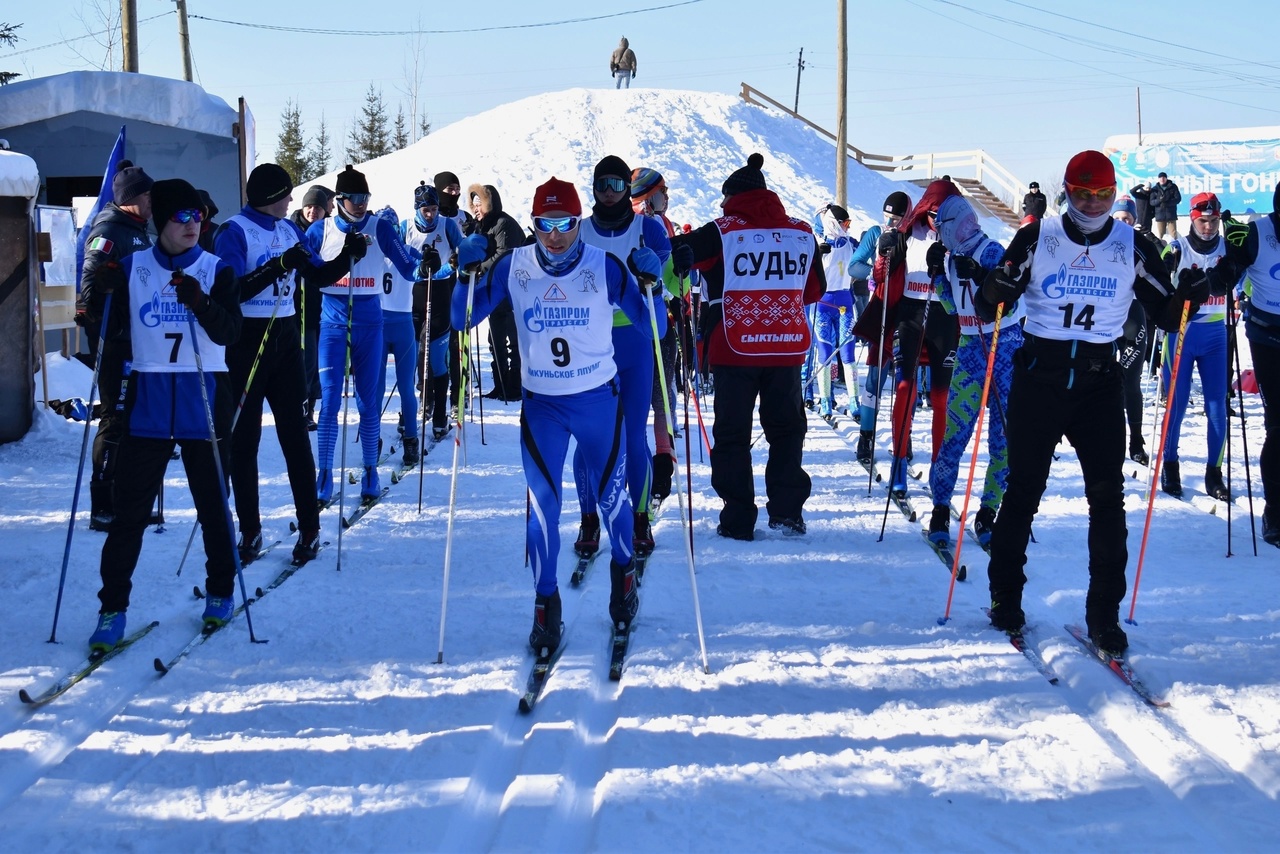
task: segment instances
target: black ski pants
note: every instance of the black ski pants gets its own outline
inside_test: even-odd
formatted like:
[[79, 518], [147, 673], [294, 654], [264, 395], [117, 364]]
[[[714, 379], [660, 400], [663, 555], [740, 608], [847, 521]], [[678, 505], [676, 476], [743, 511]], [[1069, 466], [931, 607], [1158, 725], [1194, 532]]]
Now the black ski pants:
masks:
[[[236, 512], [241, 532], [253, 536], [261, 530], [258, 456], [262, 432], [263, 401], [270, 405], [293, 496], [297, 525], [300, 531], [319, 531], [315, 464], [307, 426], [306, 409], [308, 390], [298, 327], [292, 318], [276, 318], [273, 323], [267, 318], [245, 317], [238, 342], [227, 349], [226, 357], [233, 399], [239, 403], [242, 394], [245, 398], [232, 436], [230, 474], [235, 497]], [[255, 370], [254, 365], [261, 344], [262, 351]], [[243, 394], [252, 371], [252, 383]]]
[[101, 413], [92, 448], [92, 470], [90, 482], [91, 515], [110, 515], [114, 513], [114, 481], [119, 445], [126, 428], [125, 404], [126, 382], [124, 375], [124, 365], [131, 348], [127, 343], [109, 342], [103, 353], [99, 369], [98, 386]]
[[[1263, 341], [1263, 334], [1253, 334], [1249, 341], [1254, 373], [1263, 403], [1265, 436], [1260, 456], [1260, 472], [1264, 495], [1269, 507], [1273, 504], [1277, 508], [1268, 515], [1269, 519], [1280, 517], [1280, 347]], [[1277, 401], [1276, 407], [1270, 404]]]
[[710, 454], [712, 486], [725, 505], [720, 514], [720, 524], [735, 535], [753, 532], [757, 516], [752, 460], [753, 413], [759, 401], [760, 419], [768, 449], [765, 479], [767, 502], [766, 509], [770, 518], [799, 518], [811, 490], [811, 479], [802, 466], [802, 453], [807, 421], [801, 393], [800, 366], [761, 367], [713, 365], [715, 389], [714, 405], [713, 446]]
[[[1016, 355], [1007, 408], [1008, 486], [995, 523], [990, 546], [989, 583], [993, 601], [1020, 605], [1031, 525], [1045, 490], [1055, 447], [1064, 435], [1074, 447], [1081, 469], [1089, 512], [1088, 541], [1090, 582], [1086, 599], [1086, 618], [1090, 624], [1114, 622], [1126, 590], [1127, 536], [1123, 498], [1123, 471], [1125, 431], [1121, 374], [1112, 344], [1090, 344], [1044, 339], [1028, 334], [1025, 343]], [[1072, 345], [1077, 343], [1075, 359], [1070, 357]]]
[[[228, 527], [229, 516], [224, 497], [225, 484], [220, 487], [211, 444], [208, 439], [165, 439], [138, 437], [126, 434], [121, 440], [118, 455], [119, 472], [128, 474], [118, 479], [115, 486], [116, 512], [101, 553], [100, 571], [102, 586], [98, 594], [102, 612], [126, 611], [129, 605], [133, 573], [138, 561], [146, 527], [175, 445], [179, 447], [201, 529], [206, 557], [206, 590], [209, 596], [229, 597], [233, 594], [235, 574], [232, 533]], [[231, 405], [229, 391], [224, 377], [211, 390], [222, 465], [225, 473], [230, 457], [226, 437], [229, 432]]]
[[493, 381], [498, 397], [507, 400], [519, 400], [521, 395], [521, 359], [518, 347], [516, 319], [509, 300], [504, 300], [489, 316], [489, 344], [492, 357]]

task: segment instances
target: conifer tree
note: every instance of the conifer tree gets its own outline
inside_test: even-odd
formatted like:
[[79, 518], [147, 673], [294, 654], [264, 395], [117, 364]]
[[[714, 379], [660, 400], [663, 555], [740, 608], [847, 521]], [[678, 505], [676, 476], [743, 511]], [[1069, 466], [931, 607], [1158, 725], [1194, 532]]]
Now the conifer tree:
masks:
[[[22, 25], [18, 24], [0, 23], [0, 45], [14, 46], [19, 39], [16, 32]], [[6, 85], [22, 75], [18, 72], [0, 71], [0, 85]]]
[[399, 107], [394, 126], [392, 141], [393, 150], [401, 150], [408, 146], [410, 142], [408, 130], [404, 113], [403, 107]]
[[355, 125], [349, 135], [347, 150], [347, 161], [354, 164], [362, 163], [387, 154], [392, 150], [386, 108], [380, 91], [370, 84], [364, 105], [355, 120]]
[[330, 149], [332, 142], [329, 136], [325, 117], [322, 113], [318, 129], [312, 140], [308, 155], [308, 172], [306, 177], [300, 179], [298, 183], [304, 183], [330, 171]]
[[310, 177], [309, 159], [303, 134], [300, 109], [294, 101], [288, 100], [281, 114], [281, 129], [277, 140], [276, 163], [286, 170], [296, 186]]

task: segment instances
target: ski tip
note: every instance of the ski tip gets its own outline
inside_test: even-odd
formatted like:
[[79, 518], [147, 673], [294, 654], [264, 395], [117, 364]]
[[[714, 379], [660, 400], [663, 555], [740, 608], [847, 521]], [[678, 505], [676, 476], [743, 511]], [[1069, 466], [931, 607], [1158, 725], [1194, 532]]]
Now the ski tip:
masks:
[[518, 705], [520, 712], [524, 714], [530, 713], [534, 707], [534, 703], [526, 696], [521, 698]]
[[166, 674], [168, 672], [168, 668], [160, 658], [156, 657], [153, 661], [153, 666], [156, 672], [162, 675]]
[[198, 585], [193, 587], [193, 594], [196, 599], [204, 599], [204, 593]]
[[19, 699], [24, 704], [30, 705], [34, 703], [34, 700], [25, 688], [19, 690]]
[[967, 566], [961, 565], [957, 572], [957, 581], [963, 582], [967, 580]]

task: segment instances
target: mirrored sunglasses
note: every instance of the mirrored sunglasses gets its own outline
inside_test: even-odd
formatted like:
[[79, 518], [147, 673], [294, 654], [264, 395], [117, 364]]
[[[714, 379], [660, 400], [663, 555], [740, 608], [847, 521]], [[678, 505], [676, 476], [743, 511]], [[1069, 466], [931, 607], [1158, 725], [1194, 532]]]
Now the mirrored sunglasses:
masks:
[[569, 233], [578, 226], [581, 217], [573, 216], [565, 217], [533, 217], [534, 228], [539, 232], [546, 234], [554, 232]]
[[343, 196], [355, 206], [367, 204], [369, 202], [371, 195], [370, 193], [350, 193]]
[[202, 210], [198, 209], [188, 209], [175, 212], [170, 219], [173, 222], [184, 224], [193, 222], [200, 223], [204, 218], [204, 214]]
[[596, 192], [603, 192], [610, 191], [620, 193], [625, 192], [629, 186], [629, 181], [620, 177], [606, 176], [596, 178], [593, 185]]
[[1113, 200], [1116, 194], [1116, 186], [1101, 188], [1097, 190], [1067, 183], [1066, 186], [1072, 200], [1078, 203], [1086, 203], [1094, 199], [1109, 202]]

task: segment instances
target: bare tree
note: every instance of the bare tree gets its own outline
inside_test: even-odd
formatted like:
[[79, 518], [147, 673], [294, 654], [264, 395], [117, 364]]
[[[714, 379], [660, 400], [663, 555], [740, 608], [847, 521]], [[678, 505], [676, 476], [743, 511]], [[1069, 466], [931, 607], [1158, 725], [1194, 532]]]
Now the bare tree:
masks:
[[100, 59], [82, 52], [76, 45], [82, 40], [71, 41], [68, 46], [81, 61], [100, 70], [120, 70], [123, 66], [121, 23], [121, 4], [116, 0], [85, 0], [73, 14], [83, 27], [88, 36], [102, 50]]
[[[410, 129], [426, 126], [425, 106], [421, 103], [423, 99], [427, 41], [420, 12], [413, 30], [407, 35], [403, 68], [404, 86], [396, 88], [408, 99], [409, 108], [408, 125]], [[422, 116], [422, 122], [418, 122], [420, 111]], [[425, 131], [419, 136], [426, 136]]]

